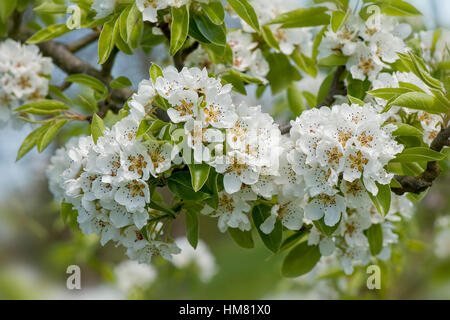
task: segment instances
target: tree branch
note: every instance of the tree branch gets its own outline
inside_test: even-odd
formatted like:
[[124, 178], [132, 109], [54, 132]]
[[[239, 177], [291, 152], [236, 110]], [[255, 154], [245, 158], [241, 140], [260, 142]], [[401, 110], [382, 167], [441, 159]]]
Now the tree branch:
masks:
[[[326, 96], [317, 106], [318, 108], [324, 106], [331, 106], [335, 101], [335, 95], [347, 95], [347, 89], [345, 85], [344, 81], [341, 80], [341, 77], [345, 71], [345, 66], [339, 66], [336, 71], [334, 75], [331, 83], [330, 88]], [[280, 127], [281, 134], [288, 134], [291, 128], [291, 124], [287, 124]]]
[[[438, 178], [441, 172], [441, 168], [436, 161], [432, 161], [427, 163], [427, 168], [421, 175], [417, 177], [396, 175], [395, 180], [402, 186], [399, 188], [392, 188], [393, 192], [398, 195], [402, 195], [408, 192], [410, 193], [419, 194], [425, 191], [432, 186], [433, 182]], [[445, 147], [450, 145], [450, 127], [442, 129], [435, 139], [431, 143], [430, 149], [439, 152]]]

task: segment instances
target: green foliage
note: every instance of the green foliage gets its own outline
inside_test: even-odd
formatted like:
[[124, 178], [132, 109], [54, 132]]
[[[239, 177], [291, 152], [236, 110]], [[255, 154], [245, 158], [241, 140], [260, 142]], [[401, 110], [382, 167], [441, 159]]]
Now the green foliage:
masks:
[[171, 35], [170, 42], [170, 52], [169, 50], [171, 56], [175, 55], [181, 48], [185, 42], [188, 35], [189, 27], [189, 5], [184, 5], [179, 8], [173, 7], [171, 12], [172, 14]]
[[251, 231], [242, 231], [236, 228], [228, 228], [228, 232], [231, 237], [237, 245], [241, 247], [246, 249], [250, 249], [254, 247], [254, 243]]
[[376, 182], [376, 185], [378, 189], [378, 192], [376, 196], [369, 192], [367, 192], [377, 210], [383, 217], [387, 215], [390, 209], [391, 203], [391, 192], [390, 185], [383, 185]]
[[228, 3], [241, 18], [256, 31], [257, 31], [258, 33], [260, 28], [257, 16], [253, 8], [249, 3], [247, 0], [228, 0]]

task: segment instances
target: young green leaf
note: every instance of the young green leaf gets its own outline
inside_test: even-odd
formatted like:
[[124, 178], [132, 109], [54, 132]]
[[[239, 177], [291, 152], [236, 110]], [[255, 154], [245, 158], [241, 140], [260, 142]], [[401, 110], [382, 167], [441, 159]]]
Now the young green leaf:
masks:
[[71, 82], [83, 85], [94, 89], [99, 92], [100, 96], [101, 94], [102, 99], [104, 99], [108, 93], [108, 90], [105, 84], [96, 78], [85, 74], [74, 74], [69, 76], [64, 80], [67, 82]]
[[39, 138], [42, 134], [49, 126], [50, 125], [46, 124], [36, 129], [29, 134], [25, 139], [19, 149], [16, 158], [16, 162], [18, 161], [30, 151], [37, 143], [39, 139]]
[[99, 137], [103, 136], [103, 133], [106, 128], [105, 127], [103, 120], [96, 114], [94, 114], [92, 118], [91, 127], [91, 133], [95, 144], [96, 144]]
[[186, 234], [188, 241], [194, 249], [197, 247], [199, 235], [199, 226], [197, 212], [191, 210], [187, 210], [185, 215], [186, 227]]
[[259, 24], [257, 16], [253, 8], [247, 0], [228, 0], [228, 3], [241, 18], [256, 31], [259, 32], [260, 27]]
[[193, 18], [198, 30], [209, 42], [222, 47], [226, 45], [226, 36], [225, 29], [224, 25], [216, 25], [205, 15], [196, 14]]
[[120, 77], [113, 79], [110, 83], [111, 88], [115, 89], [119, 89], [126, 88], [132, 86], [132, 84], [130, 80], [126, 77], [124, 76], [120, 76]]
[[373, 195], [369, 192], [367, 192], [372, 201], [372, 202], [378, 211], [383, 217], [387, 215], [389, 211], [391, 203], [391, 191], [390, 186], [389, 184], [383, 185], [376, 183], [376, 184], [378, 188], [378, 192], [376, 196]]
[[180, 50], [185, 42], [188, 35], [189, 27], [189, 5], [185, 5], [178, 8], [173, 6], [171, 10], [172, 16], [171, 30], [170, 47], [170, 55], [173, 56]]
[[155, 83], [158, 77], [164, 77], [162, 69], [157, 64], [153, 63], [150, 68], [150, 75], [153, 82], [154, 83]]
[[430, 149], [426, 147], [415, 147], [411, 148], [404, 149], [402, 153], [398, 154], [395, 159], [391, 160], [391, 162], [422, 162], [439, 161], [444, 159], [445, 155], [439, 152]]
[[[70, 31], [71, 30], [67, 28], [66, 24], [58, 24], [56, 25], [52, 25], [37, 32], [26, 41], [29, 44], [34, 44], [43, 42], [51, 40], [60, 36]], [[1, 1], [4, 2], [9, 2], [7, 1]]]
[[325, 13], [329, 10], [324, 7], [313, 7], [309, 8], [303, 8], [295, 10], [279, 15], [269, 23], [272, 24], [282, 24], [281, 28], [299, 28], [326, 25], [330, 23], [330, 16]]
[[104, 24], [99, 38], [98, 45], [98, 55], [99, 59], [98, 63], [103, 64], [107, 61], [114, 47], [114, 41], [119, 30], [118, 25], [115, 19], [111, 19], [111, 20]]
[[66, 104], [62, 102], [57, 100], [48, 99], [44, 99], [38, 101], [26, 104], [25, 104], [14, 110], [16, 112], [33, 113], [28, 111], [33, 110], [39, 110], [43, 111], [43, 114], [50, 114], [59, 112], [65, 110], [69, 110], [69, 108]]
[[223, 6], [221, 2], [219, 1], [211, 1], [208, 3], [200, 3], [201, 6], [203, 10], [209, 18], [214, 24], [220, 25], [224, 22], [225, 16], [225, 11]]
[[40, 136], [38, 141], [37, 142], [37, 148], [39, 153], [43, 152], [56, 136], [67, 121], [66, 119], [62, 119], [58, 120], [55, 120], [50, 123], [51, 124], [47, 130]]
[[287, 92], [287, 98], [289, 106], [290, 109], [294, 117], [296, 118], [301, 115], [302, 112], [306, 110], [304, 98], [302, 93], [297, 87], [295, 84], [292, 84], [288, 87]]
[[383, 233], [381, 224], [372, 224], [370, 228], [365, 231], [369, 244], [371, 254], [374, 256], [378, 255], [381, 251], [383, 247]]
[[199, 191], [205, 184], [208, 179], [209, 174], [210, 170], [210, 166], [206, 164], [189, 164], [188, 166], [190, 171], [191, 177], [192, 186], [195, 192]]

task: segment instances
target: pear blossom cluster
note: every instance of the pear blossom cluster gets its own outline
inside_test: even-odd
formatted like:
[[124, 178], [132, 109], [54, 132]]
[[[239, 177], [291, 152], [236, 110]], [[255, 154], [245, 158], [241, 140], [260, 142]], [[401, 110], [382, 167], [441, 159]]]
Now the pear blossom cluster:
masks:
[[306, 111], [292, 123], [291, 136], [294, 142], [294, 147], [288, 154], [288, 160], [297, 174], [303, 176], [307, 193], [311, 198], [305, 209], [306, 216], [312, 220], [318, 220], [324, 218], [325, 225], [332, 226], [336, 225], [347, 208], [355, 209], [367, 207], [371, 204], [365, 190], [376, 196], [378, 192], [377, 184], [388, 185], [394, 176], [384, 169], [388, 162], [403, 150], [403, 146], [398, 144], [391, 136], [396, 127], [390, 124], [382, 126], [387, 119], [386, 115], [379, 114], [372, 105], [368, 104], [364, 106], [343, 104]]
[[[401, 108], [394, 106], [388, 111], [391, 122], [401, 122], [401, 118], [398, 114], [400, 110], [409, 115], [414, 115], [416, 120], [419, 121], [423, 131], [423, 141], [429, 145], [430, 145], [442, 129], [443, 120], [441, 116], [436, 114], [432, 114], [425, 111], [418, 111], [406, 108]], [[373, 89], [390, 88], [399, 88], [401, 83], [408, 83], [416, 86], [426, 93], [431, 95], [432, 94], [426, 84], [413, 73], [399, 72], [394, 72], [393, 74], [385, 73], [380, 73], [377, 78], [373, 83]], [[386, 101], [382, 99], [376, 98], [377, 103], [380, 105], [382, 110], [386, 104]]]
[[403, 41], [411, 34], [411, 27], [407, 24], [400, 24], [395, 17], [388, 16], [381, 14], [376, 14], [366, 21], [365, 21], [357, 15], [350, 13], [339, 28], [335, 33], [330, 27], [325, 33], [319, 48], [319, 53], [318, 58], [321, 59], [334, 55], [348, 58], [346, 65], [347, 70], [351, 72], [353, 79], [365, 80], [367, 79], [371, 81], [375, 80], [377, 76], [388, 64], [397, 61], [397, 52], [404, 52], [408, 49]]
[[[235, 104], [229, 84], [223, 86], [219, 79], [210, 77], [206, 69], [184, 68], [180, 71], [167, 66], [159, 77], [141, 82], [138, 91], [128, 103], [129, 115], [104, 131], [95, 143], [92, 137], [83, 137], [69, 141], [65, 148], [56, 151], [47, 173], [56, 200], [71, 204], [78, 213], [77, 219], [83, 234], [99, 234], [102, 244], [113, 241], [126, 247], [129, 258], [148, 264], [154, 254], [159, 254], [168, 259], [181, 251], [175, 242], [160, 240], [165, 230], [162, 221], [152, 221], [156, 214], [150, 207], [152, 181], [162, 177], [169, 178], [173, 167], [202, 162], [221, 175], [217, 209], [206, 203], [199, 213], [217, 218], [219, 231], [226, 232], [230, 227], [249, 232], [252, 226], [249, 216], [253, 203], [260, 198], [272, 203], [270, 214], [259, 227], [264, 234], [271, 234], [278, 220], [287, 230], [300, 230], [304, 224], [311, 226], [309, 245], [318, 245], [323, 256], [336, 255], [340, 259], [343, 269], [350, 273], [354, 265], [370, 254], [365, 232], [373, 223], [382, 223], [386, 249], [380, 253], [379, 257], [388, 257], [390, 245], [397, 240], [389, 216], [383, 218], [374, 208], [368, 193], [377, 194], [379, 185], [389, 184], [393, 176], [385, 171], [385, 165], [404, 149], [391, 137], [396, 126], [386, 123], [389, 114], [381, 114], [370, 103], [363, 106], [346, 104], [307, 110], [293, 122], [290, 136], [282, 136], [279, 128], [271, 116], [263, 112], [260, 106], [250, 106], [245, 103]], [[155, 104], [163, 105], [171, 122], [170, 138], [161, 141], [149, 134], [137, 137], [141, 121], [151, 121]], [[319, 220], [336, 229], [331, 236], [323, 235], [315, 224]]]
[[[398, 235], [395, 231], [395, 224], [404, 219], [409, 219], [413, 212], [413, 203], [405, 196], [398, 196], [392, 193], [392, 201], [389, 213], [384, 217], [380, 215], [375, 206], [367, 204], [366, 208], [350, 209], [347, 208], [341, 219], [340, 223], [336, 230], [330, 235], [323, 234], [320, 230], [313, 226], [310, 232], [308, 240], [308, 245], [318, 245], [323, 260], [330, 264], [340, 264], [342, 270], [347, 274], [352, 274], [355, 266], [367, 266], [371, 261], [372, 256], [368, 240], [365, 231], [375, 224], [381, 224], [383, 238], [382, 249], [376, 256], [377, 259], [384, 261], [390, 259], [392, 245], [398, 242]], [[317, 268], [321, 268], [321, 264], [318, 264]]]
[[[298, 50], [304, 54], [310, 56], [312, 52], [313, 40], [312, 28], [293, 28], [285, 29], [281, 28], [281, 25], [271, 24], [269, 26], [276, 40], [278, 41], [281, 52], [287, 55], [293, 54], [294, 50]], [[253, 7], [257, 16], [260, 25], [266, 25], [281, 14], [300, 8], [297, 0], [253, 0], [249, 2]], [[245, 32], [254, 33], [254, 29], [241, 19], [241, 23]]]
[[25, 103], [29, 103], [38, 100], [42, 99], [47, 95], [48, 91], [49, 78], [53, 69], [53, 65], [51, 59], [42, 56], [37, 46], [33, 45], [25, 45], [8, 39], [0, 44], [0, 124], [5, 123], [10, 120], [14, 109]]
[[[137, 132], [142, 116], [137, 110], [144, 107], [139, 102], [147, 103], [154, 98], [147, 95], [143, 84], [130, 102], [136, 109], [131, 110], [129, 115], [118, 122], [110, 129], [106, 129], [95, 144], [92, 136], [75, 138], [69, 141], [64, 148], [57, 150], [47, 171], [50, 188], [56, 200], [72, 205], [78, 213], [77, 218], [81, 231], [86, 235], [95, 234], [99, 235], [102, 246], [109, 241], [113, 241], [126, 247], [129, 258], [144, 263], [149, 263], [153, 255], [158, 254], [169, 260], [172, 254], [180, 252], [176, 244], [160, 240], [164, 231], [163, 224], [149, 221], [157, 213], [149, 208], [150, 198], [150, 187], [153, 180], [164, 175], [172, 167], [173, 149], [172, 144], [154, 139], [137, 138]], [[142, 231], [145, 226], [146, 232]]]
[[439, 67], [439, 64], [450, 61], [450, 30], [446, 29], [440, 29], [438, 30], [422, 31], [414, 36], [419, 39], [420, 43], [420, 48], [422, 51], [422, 56], [428, 65], [435, 67]]

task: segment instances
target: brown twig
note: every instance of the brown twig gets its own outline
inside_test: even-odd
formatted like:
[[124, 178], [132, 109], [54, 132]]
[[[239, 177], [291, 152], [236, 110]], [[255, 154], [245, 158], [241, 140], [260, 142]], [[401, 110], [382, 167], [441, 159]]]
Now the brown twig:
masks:
[[[347, 95], [347, 89], [344, 82], [341, 78], [346, 69], [345, 70], [345, 66], [339, 66], [336, 71], [334, 75], [331, 83], [330, 88], [326, 96], [317, 106], [318, 107], [326, 106], [330, 106], [334, 103], [336, 95]], [[280, 127], [280, 130], [283, 135], [289, 133], [291, 128], [291, 124], [287, 124]]]
[[86, 47], [98, 39], [99, 35], [98, 32], [93, 32], [67, 45], [67, 49], [71, 52], [74, 53]]

